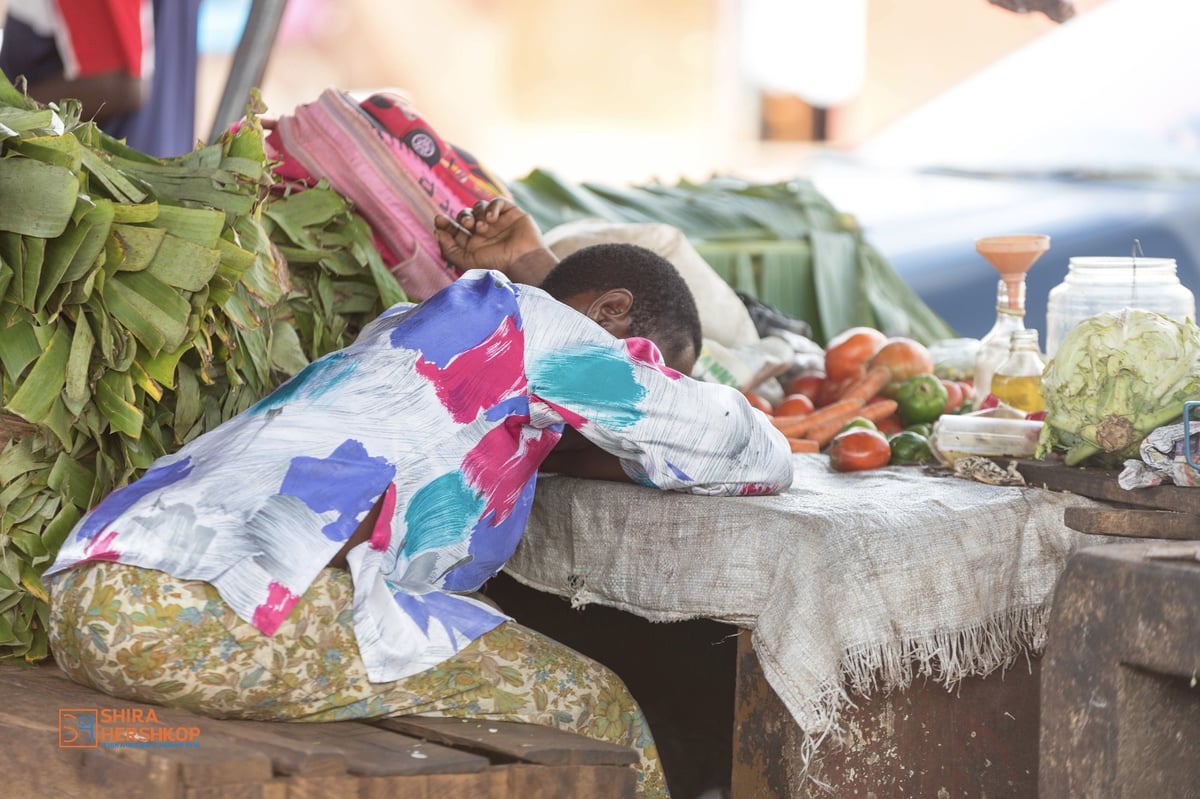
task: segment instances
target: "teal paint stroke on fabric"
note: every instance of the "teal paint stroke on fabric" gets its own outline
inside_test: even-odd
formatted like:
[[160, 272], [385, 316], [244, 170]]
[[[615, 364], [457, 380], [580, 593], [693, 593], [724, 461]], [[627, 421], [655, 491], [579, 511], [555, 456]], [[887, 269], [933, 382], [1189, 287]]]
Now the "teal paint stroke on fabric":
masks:
[[619, 351], [596, 345], [586, 345], [570, 352], [552, 353], [531, 368], [528, 376], [537, 396], [568, 408], [595, 423], [612, 430], [624, 430], [637, 423], [643, 415], [636, 409], [648, 390], [637, 382], [633, 364], [623, 358]]
[[314, 400], [331, 391], [354, 375], [357, 363], [342, 352], [333, 352], [311, 363], [269, 395], [248, 409], [247, 414], [258, 414], [284, 404], [296, 398], [302, 393], [310, 400]]
[[466, 538], [477, 522], [485, 506], [485, 498], [480, 496], [467, 484], [461, 472], [451, 472], [440, 477], [418, 490], [410, 500], [405, 513], [406, 534], [403, 553], [410, 557], [424, 550], [456, 544]]

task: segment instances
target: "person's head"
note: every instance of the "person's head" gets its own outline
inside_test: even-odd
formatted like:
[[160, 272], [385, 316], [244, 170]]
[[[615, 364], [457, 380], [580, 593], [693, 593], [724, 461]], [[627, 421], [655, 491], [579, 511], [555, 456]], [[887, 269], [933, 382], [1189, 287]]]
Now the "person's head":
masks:
[[667, 365], [688, 375], [701, 349], [701, 326], [695, 301], [685, 282], [670, 262], [645, 247], [622, 243], [608, 243], [584, 247], [561, 260], [542, 282], [541, 288], [555, 298], [590, 317], [618, 338], [641, 337], [653, 341], [662, 353]]

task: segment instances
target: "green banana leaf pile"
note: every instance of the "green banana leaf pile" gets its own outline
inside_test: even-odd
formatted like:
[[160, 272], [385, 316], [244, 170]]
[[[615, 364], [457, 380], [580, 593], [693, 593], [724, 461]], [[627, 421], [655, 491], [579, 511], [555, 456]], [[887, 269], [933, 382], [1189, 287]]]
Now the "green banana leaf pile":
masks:
[[544, 170], [536, 170], [510, 185], [515, 201], [533, 216], [544, 231], [566, 222], [588, 219], [635, 223], [667, 223], [681, 229], [713, 269], [735, 288], [811, 325], [815, 340], [823, 345], [839, 332], [854, 326], [867, 326], [927, 343], [956, 336], [954, 331], [917, 296], [864, 236], [853, 216], [838, 211], [806, 180], [761, 184], [717, 176], [702, 183], [683, 181], [673, 186], [655, 184], [620, 188], [591, 184], [573, 185]]
[[289, 194], [274, 191], [254, 103], [245, 125], [216, 143], [175, 159], [158, 160], [131, 149], [81, 119], [73, 100], [45, 108], [23, 96], [0, 72], [0, 660], [46, 658], [47, 591], [40, 577], [81, 515], [112, 490], [139, 476], [153, 460], [250, 406], [312, 359], [349, 343], [364, 323], [404, 296], [374, 247], [371, 232], [341, 197], [323, 185]]

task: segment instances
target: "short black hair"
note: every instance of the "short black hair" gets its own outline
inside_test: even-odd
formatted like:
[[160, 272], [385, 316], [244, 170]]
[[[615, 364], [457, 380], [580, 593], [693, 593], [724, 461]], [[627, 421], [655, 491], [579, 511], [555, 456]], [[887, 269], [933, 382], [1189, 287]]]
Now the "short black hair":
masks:
[[629, 289], [634, 299], [630, 311], [630, 335], [652, 339], [664, 349], [664, 357], [681, 355], [689, 342], [698, 357], [702, 344], [701, 324], [693, 295], [685, 282], [670, 262], [648, 248], [626, 243], [605, 243], [584, 247], [563, 258], [545, 278], [540, 287], [559, 301], [587, 291], [606, 291], [618, 288]]

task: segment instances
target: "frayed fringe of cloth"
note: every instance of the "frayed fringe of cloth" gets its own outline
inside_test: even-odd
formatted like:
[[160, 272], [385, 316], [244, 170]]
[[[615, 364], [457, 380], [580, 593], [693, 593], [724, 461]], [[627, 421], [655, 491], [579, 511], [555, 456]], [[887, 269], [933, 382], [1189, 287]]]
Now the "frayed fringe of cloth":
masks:
[[846, 734], [840, 723], [843, 709], [857, 707], [850, 695], [866, 696], [906, 689], [918, 678], [932, 679], [952, 693], [963, 679], [974, 676], [985, 677], [999, 669], [1006, 670], [1023, 657], [1030, 668], [1029, 659], [1044, 649], [1049, 608], [1039, 605], [1008, 611], [967, 629], [938, 633], [894, 643], [856, 647], [845, 652], [839, 665], [841, 679], [835, 683], [824, 682], [815, 696], [798, 697], [793, 691], [780, 691], [770, 665], [755, 641], [755, 648], [768, 681], [781, 696], [788, 694], [806, 709], [802, 717], [796, 719], [803, 732], [800, 742], [801, 776], [825, 791], [833, 791], [830, 786], [819, 781], [811, 772], [814, 759], [822, 747], [840, 746]]

